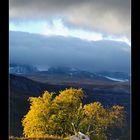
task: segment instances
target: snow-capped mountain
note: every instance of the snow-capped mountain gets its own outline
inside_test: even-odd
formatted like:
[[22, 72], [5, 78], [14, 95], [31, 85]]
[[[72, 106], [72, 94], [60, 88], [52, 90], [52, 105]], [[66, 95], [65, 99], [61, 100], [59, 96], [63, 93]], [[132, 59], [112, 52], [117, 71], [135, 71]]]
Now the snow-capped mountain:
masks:
[[36, 67], [28, 65], [14, 64], [10, 64], [9, 71], [9, 73], [14, 74], [26, 74], [34, 72], [37, 72], [38, 70]]
[[43, 71], [38, 70], [37, 68], [33, 66], [27, 65], [11, 64], [9, 70], [10, 73], [13, 74], [30, 75], [36, 75], [41, 76], [48, 77], [52, 75], [53, 76], [57, 79], [58, 74], [60, 79], [63, 77], [68, 78], [80, 78], [84, 80], [85, 79], [96, 80], [105, 81], [103, 80], [107, 81], [122, 82], [126, 82], [130, 80], [130, 76], [126, 73], [122, 72], [90, 72], [75, 68], [65, 67], [49, 67], [47, 70]]

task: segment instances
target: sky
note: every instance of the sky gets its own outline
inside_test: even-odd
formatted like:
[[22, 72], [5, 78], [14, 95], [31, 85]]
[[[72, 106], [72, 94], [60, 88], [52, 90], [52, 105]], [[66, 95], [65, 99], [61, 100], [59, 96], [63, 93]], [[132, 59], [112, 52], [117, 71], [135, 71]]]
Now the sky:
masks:
[[107, 40], [124, 41], [131, 46], [131, 1], [129, 0], [9, 0], [10, 7], [9, 10], [9, 17], [10, 21], [9, 26], [10, 31], [21, 31], [40, 34], [47, 36], [54, 36], [59, 35], [69, 37], [76, 37], [81, 39], [90, 41], [103, 40]]

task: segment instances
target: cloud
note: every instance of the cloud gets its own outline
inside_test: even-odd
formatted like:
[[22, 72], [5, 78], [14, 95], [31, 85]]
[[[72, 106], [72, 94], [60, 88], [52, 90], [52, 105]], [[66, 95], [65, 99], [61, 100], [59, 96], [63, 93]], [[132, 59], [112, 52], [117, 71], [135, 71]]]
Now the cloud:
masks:
[[40, 35], [20, 32], [10, 32], [9, 45], [10, 45], [9, 50], [10, 48], [10, 63], [12, 63], [29, 64], [34, 65], [40, 68], [48, 68], [48, 66], [64, 66], [83, 69], [83, 70], [94, 71], [124, 71], [126, 72], [130, 71], [130, 58], [131, 52], [130, 54], [131, 48], [126, 44], [127, 43], [104, 40], [100, 41], [86, 41], [75, 38], [70, 37], [54, 36], [48, 37]]
[[58, 17], [64, 18], [66, 21], [72, 24], [79, 26], [86, 26], [102, 32], [106, 32], [111, 34], [115, 34], [119, 35], [122, 34], [126, 36], [130, 39], [131, 33], [131, 23], [130, 4], [130, 0], [10, 0], [10, 19], [18, 19], [22, 18], [29, 19], [48, 19]]
[[97, 32], [93, 30], [89, 29], [87, 29], [79, 28], [68, 25], [61, 19], [53, 19], [51, 23], [48, 21], [38, 21], [36, 22], [32, 21], [28, 21], [28, 22], [23, 20], [22, 22], [10, 22], [9, 27], [10, 31], [20, 31], [24, 32], [40, 34], [48, 36], [56, 36], [58, 35], [66, 37], [74, 37], [89, 41], [104, 40], [104, 39], [107, 40], [121, 41], [126, 42], [130, 47], [131, 45], [130, 40], [126, 37], [122, 35], [120, 36], [114, 36], [109, 34], [105, 34], [101, 32]]
[[70, 37], [75, 37], [86, 40], [101, 40], [103, 39], [103, 35], [100, 33], [90, 30], [88, 30], [80, 28], [79, 29], [72, 27], [70, 28], [66, 25], [65, 25], [61, 19], [55, 19], [57, 20], [53, 20], [51, 24], [50, 23], [46, 21], [36, 22], [34, 23], [33, 21], [27, 22], [21, 22], [16, 24], [12, 22], [10, 23], [9, 28], [12, 31], [21, 31], [25, 32], [34, 33], [40, 34], [48, 36], [56, 36], [58, 35]]

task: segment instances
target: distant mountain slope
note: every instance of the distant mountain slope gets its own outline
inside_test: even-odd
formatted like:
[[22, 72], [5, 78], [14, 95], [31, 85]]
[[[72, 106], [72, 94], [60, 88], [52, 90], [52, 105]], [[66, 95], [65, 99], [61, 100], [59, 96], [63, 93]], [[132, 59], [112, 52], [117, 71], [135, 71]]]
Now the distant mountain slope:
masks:
[[32, 79], [36, 81], [40, 81], [46, 83], [44, 82], [60, 84], [62, 83], [64, 84], [66, 83], [67, 85], [70, 81], [70, 83], [73, 81], [78, 82], [78, 81], [82, 82], [86, 84], [86, 82], [88, 83], [96, 81], [96, 83], [98, 79], [100, 81], [121, 82], [125, 82], [130, 81], [130, 76], [128, 73], [120, 72], [90, 72], [78, 69], [67, 67], [50, 67], [45, 71], [39, 71], [36, 67], [28, 65], [12, 64], [10, 64], [10, 73], [13, 74], [19, 75], [23, 75], [28, 78]]
[[121, 72], [91, 72], [85, 71], [78, 69], [71, 68], [65, 67], [51, 67], [46, 71], [40, 71], [33, 73], [28, 74], [24, 74], [24, 76], [34, 80], [36, 81], [40, 81], [45, 83], [45, 82], [49, 83], [64, 84], [76, 83], [76, 84], [80, 83], [87, 84], [91, 84], [95, 82], [96, 80], [96, 85], [99, 81], [99, 83], [104, 82], [128, 82], [130, 81], [130, 77], [129, 74]]
[[100, 101], [103, 105], [108, 106], [110, 106], [116, 104], [124, 105], [126, 108], [126, 110], [129, 114], [130, 104], [130, 86], [128, 82], [120, 83], [113, 82], [115, 83], [104, 81], [98, 81], [91, 84], [86, 84], [79, 81], [78, 83], [72, 82], [68, 84], [61, 84], [61, 85], [54, 83], [51, 84], [47, 83], [43, 83], [32, 80], [29, 79], [22, 76], [19, 76], [10, 74], [10, 135], [21, 135], [22, 133], [21, 120], [26, 113], [29, 108], [29, 102], [27, 101], [30, 96], [39, 96], [44, 92], [42, 91], [46, 90], [58, 93], [59, 91], [70, 87], [81, 88], [85, 91], [87, 98], [84, 99], [84, 103], [89, 103], [95, 101]]
[[130, 80], [131, 79], [131, 75], [129, 73], [121, 72], [113, 72], [105, 71], [101, 71], [96, 73], [98, 74], [105, 77], [106, 76], [114, 78], [122, 79], [126, 79]]

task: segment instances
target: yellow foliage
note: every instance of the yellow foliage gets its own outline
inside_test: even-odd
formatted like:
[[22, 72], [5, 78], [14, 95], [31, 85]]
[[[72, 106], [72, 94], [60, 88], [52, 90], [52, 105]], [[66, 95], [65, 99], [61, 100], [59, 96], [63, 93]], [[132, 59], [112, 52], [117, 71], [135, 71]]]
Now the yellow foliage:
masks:
[[85, 96], [83, 91], [82, 89], [78, 89], [70, 88], [71, 89], [66, 89], [62, 91], [54, 98], [53, 97], [54, 93], [50, 93], [46, 91], [41, 95], [43, 96], [35, 97], [31, 97], [29, 98], [30, 104], [30, 109], [26, 115], [24, 117], [22, 121], [23, 129], [23, 134], [27, 137], [41, 137], [53, 135], [56, 136], [67, 137], [79, 131], [80, 131], [89, 135], [93, 138], [96, 139], [102, 140], [106, 140], [107, 138], [105, 134], [106, 129], [111, 126], [115, 126], [116, 122], [118, 123], [120, 127], [123, 123], [124, 115], [124, 107], [120, 106], [114, 106], [108, 109], [104, 108], [100, 102], [96, 102], [88, 104], [83, 106], [82, 104], [82, 100]]

